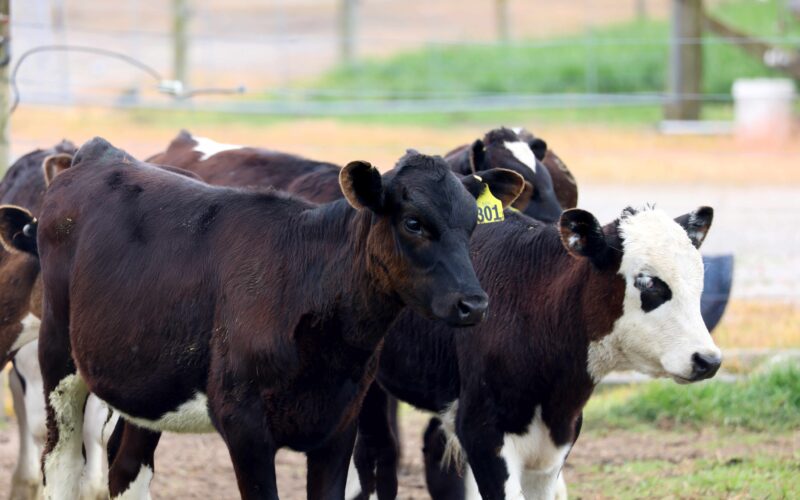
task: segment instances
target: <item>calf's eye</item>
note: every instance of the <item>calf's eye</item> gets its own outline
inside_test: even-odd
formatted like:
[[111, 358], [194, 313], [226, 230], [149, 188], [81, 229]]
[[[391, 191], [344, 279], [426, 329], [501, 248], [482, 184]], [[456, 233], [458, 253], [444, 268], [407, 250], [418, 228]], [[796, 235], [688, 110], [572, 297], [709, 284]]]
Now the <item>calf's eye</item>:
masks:
[[404, 225], [407, 231], [413, 234], [422, 234], [422, 226], [419, 220], [413, 217], [405, 218]]
[[640, 290], [642, 308], [644, 312], [649, 312], [655, 309], [672, 298], [672, 293], [670, 288], [664, 281], [657, 277], [653, 277], [643, 274], [639, 274], [635, 280], [635, 287]]

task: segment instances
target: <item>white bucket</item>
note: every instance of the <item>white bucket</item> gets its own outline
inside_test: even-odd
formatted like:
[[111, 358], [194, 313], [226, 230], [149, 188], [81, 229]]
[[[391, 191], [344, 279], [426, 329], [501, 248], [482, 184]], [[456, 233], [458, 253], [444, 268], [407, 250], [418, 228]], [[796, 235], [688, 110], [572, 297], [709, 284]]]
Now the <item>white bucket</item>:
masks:
[[747, 137], [758, 137], [776, 139], [782, 139], [791, 135], [794, 124], [793, 109], [793, 104], [796, 97], [794, 82], [789, 79], [780, 79], [760, 78], [758, 79], [738, 79], [734, 82], [732, 90], [735, 109], [735, 128], [737, 135]]

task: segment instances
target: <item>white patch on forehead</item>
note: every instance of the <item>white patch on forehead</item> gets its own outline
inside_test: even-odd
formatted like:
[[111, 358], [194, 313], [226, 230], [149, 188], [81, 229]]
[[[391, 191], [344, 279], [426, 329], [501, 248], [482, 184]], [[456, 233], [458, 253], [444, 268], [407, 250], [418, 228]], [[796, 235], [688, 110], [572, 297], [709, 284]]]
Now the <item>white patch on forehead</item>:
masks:
[[183, 403], [175, 410], [166, 413], [157, 420], [151, 420], [132, 416], [115, 409], [127, 420], [141, 427], [159, 432], [164, 431], [180, 433], [209, 433], [215, 431], [209, 415], [206, 395], [198, 391], [193, 398]]
[[[663, 211], [652, 209], [621, 218], [619, 228], [624, 250], [619, 272], [625, 281], [626, 288], [623, 304], [623, 314], [615, 322], [611, 333], [589, 345], [587, 370], [597, 384], [608, 372], [617, 369], [631, 369], [653, 376], [670, 376], [679, 380], [690, 377], [692, 373], [692, 355], [697, 353], [721, 356], [703, 322], [700, 310], [700, 298], [703, 286], [703, 265], [700, 253], [692, 244], [685, 230]], [[635, 280], [640, 273], [660, 278], [670, 287], [672, 298], [650, 312], [643, 312], [641, 305], [641, 291], [635, 287]]]
[[536, 159], [534, 154], [527, 143], [520, 141], [513, 142], [507, 141], [503, 144], [513, 155], [516, 159], [528, 167], [534, 173], [536, 173]]
[[518, 135], [523, 131], [523, 127], [513, 127], [511, 130], [516, 134]]
[[196, 143], [194, 150], [195, 151], [202, 153], [200, 161], [204, 161], [217, 154], [226, 151], [244, 148], [240, 145], [226, 144], [217, 142], [211, 139], [203, 137], [193, 137], [192, 138]]

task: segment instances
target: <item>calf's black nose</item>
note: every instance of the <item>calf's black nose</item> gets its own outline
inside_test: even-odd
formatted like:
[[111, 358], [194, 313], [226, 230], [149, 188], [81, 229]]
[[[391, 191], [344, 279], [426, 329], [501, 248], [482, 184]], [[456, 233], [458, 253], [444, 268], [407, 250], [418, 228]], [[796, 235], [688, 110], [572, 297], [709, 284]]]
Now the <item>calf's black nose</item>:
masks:
[[488, 306], [488, 297], [484, 294], [460, 298], [456, 305], [459, 324], [466, 326], [476, 324], [483, 320]]
[[692, 355], [692, 361], [693, 367], [691, 380], [695, 381], [704, 380], [712, 377], [716, 374], [721, 364], [721, 359], [718, 355], [710, 354], [702, 354], [697, 352]]

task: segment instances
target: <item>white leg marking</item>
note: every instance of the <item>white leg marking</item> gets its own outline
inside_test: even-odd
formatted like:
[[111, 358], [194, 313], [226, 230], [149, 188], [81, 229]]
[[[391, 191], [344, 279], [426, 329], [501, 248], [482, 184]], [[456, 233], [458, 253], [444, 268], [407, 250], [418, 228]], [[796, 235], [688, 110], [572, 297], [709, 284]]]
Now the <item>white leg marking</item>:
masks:
[[558, 476], [556, 488], [556, 492], [555, 496], [556, 500], [568, 500], [568, 493], [565, 481], [563, 469]]
[[478, 487], [471, 468], [467, 465], [465, 468], [465, 496], [466, 500], [482, 500]]
[[[538, 499], [554, 499], [558, 498], [559, 475], [558, 471], [540, 471], [527, 469], [523, 473], [523, 493], [525, 498]], [[566, 492], [564, 487], [564, 494]]]
[[150, 500], [149, 486], [153, 476], [153, 470], [148, 466], [142, 464], [135, 480], [131, 483], [127, 489], [118, 496], [114, 497], [115, 500]]
[[108, 469], [106, 449], [106, 441], [104, 434], [105, 425], [110, 411], [106, 404], [94, 395], [90, 394], [86, 403], [83, 430], [83, 440], [86, 459], [86, 464], [84, 468], [81, 487], [81, 500], [103, 500], [108, 498]]
[[79, 496], [80, 490], [80, 481], [84, 463], [82, 452], [82, 436], [84, 403], [88, 394], [88, 390], [84, 382], [77, 373], [63, 378], [50, 394], [50, 406], [53, 408], [58, 429], [58, 440], [53, 450], [45, 456], [44, 465], [45, 479], [46, 483], [44, 491], [46, 500], [73, 500]]
[[[505, 484], [505, 496], [509, 499], [537, 499], [551, 500], [556, 497], [556, 489], [558, 476], [570, 447], [569, 445], [557, 446], [553, 443], [548, 427], [543, 421], [541, 415], [541, 407], [537, 407], [532, 421], [524, 435], [508, 434], [504, 437], [504, 443], [499, 455], [504, 459], [509, 476]], [[477, 484], [470, 468], [466, 476], [467, 499], [480, 499]]]
[[[45, 434], [44, 405], [41, 377], [38, 373], [37, 348], [35, 342], [32, 348], [27, 347], [19, 351], [15, 361], [16, 370], [20, 372], [25, 379], [26, 391], [22, 390], [22, 383], [15, 370], [10, 373], [9, 381], [12, 394], [15, 412], [18, 422], [18, 428], [20, 447], [17, 464], [12, 479], [10, 500], [33, 500], [40, 498], [42, 480], [39, 460]], [[37, 370], [32, 371], [28, 369], [32, 359]]]
[[[356, 469], [352, 455], [351, 456], [350, 464], [349, 464], [347, 480], [345, 492], [345, 499], [353, 499], [360, 495], [362, 490], [358, 473]], [[375, 491], [370, 495], [370, 499], [377, 499], [377, 495]]]
[[37, 317], [29, 313], [22, 321], [23, 329], [17, 339], [12, 346], [11, 351], [18, 349], [35, 340], [38, 339], [41, 322]]
[[345, 499], [352, 499], [356, 497], [361, 493], [361, 489], [358, 472], [355, 467], [353, 456], [351, 455], [350, 463], [349, 463], [347, 479], [345, 493]]

